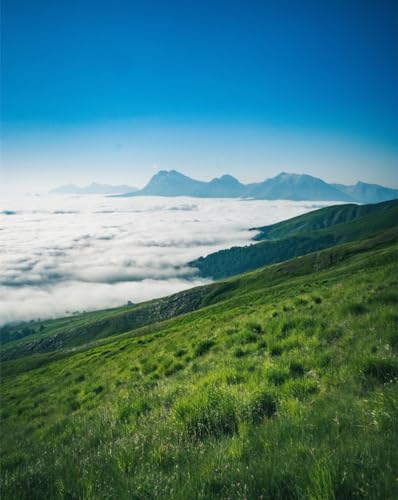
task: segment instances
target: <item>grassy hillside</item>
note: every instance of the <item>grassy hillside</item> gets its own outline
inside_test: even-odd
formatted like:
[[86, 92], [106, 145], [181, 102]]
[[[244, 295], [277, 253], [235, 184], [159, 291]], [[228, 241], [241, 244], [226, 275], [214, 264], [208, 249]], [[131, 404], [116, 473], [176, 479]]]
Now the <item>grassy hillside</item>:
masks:
[[[197, 310], [116, 335], [93, 340], [80, 338], [79, 346], [30, 355], [16, 350], [12, 359], [2, 362], [1, 397], [1, 498], [227, 498], [326, 499], [364, 497], [389, 500], [398, 496], [398, 390], [398, 325], [397, 230], [390, 230], [368, 240], [328, 249], [191, 292], [200, 305]], [[82, 324], [122, 317], [127, 308], [43, 323], [49, 331], [40, 333], [41, 322], [34, 325], [35, 335], [55, 336], [70, 324], [78, 331]]]
[[380, 218], [390, 218], [390, 213], [395, 213], [396, 207], [398, 207], [398, 200], [374, 204], [363, 205], [351, 204], [347, 204], [325, 207], [272, 225], [255, 228], [253, 228], [261, 232], [256, 237], [257, 240], [273, 240], [310, 233], [317, 230], [329, 228], [336, 225], [347, 223], [359, 218], [370, 215], [375, 214]]
[[269, 226], [258, 228], [260, 232], [257, 238], [267, 240], [257, 244], [223, 250], [198, 259], [189, 264], [198, 269], [201, 276], [219, 279], [253, 270], [269, 264], [280, 262], [339, 244], [357, 240], [363, 238], [367, 238], [381, 230], [395, 227], [398, 222], [398, 200], [372, 205], [346, 205], [329, 207], [306, 214]]

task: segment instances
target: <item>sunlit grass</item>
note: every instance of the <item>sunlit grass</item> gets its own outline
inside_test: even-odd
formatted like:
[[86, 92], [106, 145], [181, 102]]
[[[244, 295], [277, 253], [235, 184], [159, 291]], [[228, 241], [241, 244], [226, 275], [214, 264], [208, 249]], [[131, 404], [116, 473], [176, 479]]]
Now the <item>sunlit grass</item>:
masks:
[[23, 357], [5, 363], [1, 387], [1, 478], [2, 498], [244, 498], [309, 499], [358, 498], [394, 499], [398, 494], [398, 389], [396, 288], [397, 284], [397, 254], [392, 245], [345, 256], [338, 265], [332, 265], [314, 273], [308, 260], [303, 262], [309, 271], [299, 273], [292, 262], [278, 269], [247, 275], [221, 300], [205, 308], [165, 322], [103, 340], [98, 344], [57, 356], [50, 353], [34, 359]]

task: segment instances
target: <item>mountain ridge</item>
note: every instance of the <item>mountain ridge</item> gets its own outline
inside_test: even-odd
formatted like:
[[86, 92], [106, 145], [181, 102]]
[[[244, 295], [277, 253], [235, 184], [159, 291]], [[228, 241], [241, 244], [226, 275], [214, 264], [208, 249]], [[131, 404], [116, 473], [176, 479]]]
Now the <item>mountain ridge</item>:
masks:
[[114, 185], [102, 184], [94, 182], [86, 186], [81, 187], [74, 184], [68, 184], [57, 187], [51, 190], [50, 193], [63, 194], [121, 194], [129, 192], [133, 192], [138, 189], [132, 186], [124, 185]]
[[328, 183], [319, 178], [306, 174], [294, 174], [282, 172], [274, 177], [255, 183], [244, 184], [234, 177], [228, 174], [206, 181], [194, 179], [175, 170], [161, 170], [153, 176], [142, 189], [117, 195], [123, 197], [150, 196], [163, 196], [167, 197], [186, 196], [208, 198], [232, 198], [255, 199], [266, 199], [270, 200], [283, 199], [295, 201], [338, 201], [360, 203], [376, 203], [398, 198], [398, 190], [374, 184], [359, 182], [354, 186]]
[[188, 263], [193, 267], [198, 269], [200, 276], [221, 279], [257, 269], [263, 266], [277, 263], [318, 251], [340, 244], [348, 243], [357, 239], [369, 238], [381, 230], [388, 230], [397, 226], [398, 216], [398, 201], [395, 200], [372, 205], [340, 205], [328, 207], [302, 215], [268, 226], [253, 229], [260, 232], [256, 237], [259, 242], [251, 245], [221, 250], [195, 260]]

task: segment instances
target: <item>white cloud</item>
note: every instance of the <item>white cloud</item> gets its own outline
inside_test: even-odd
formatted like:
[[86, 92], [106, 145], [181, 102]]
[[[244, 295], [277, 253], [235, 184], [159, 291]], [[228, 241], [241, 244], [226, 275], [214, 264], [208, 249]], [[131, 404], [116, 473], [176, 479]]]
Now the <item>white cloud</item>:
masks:
[[165, 295], [208, 282], [195, 276], [195, 271], [186, 265], [189, 261], [220, 249], [249, 243], [254, 235], [248, 228], [272, 223], [315, 209], [313, 202], [263, 201], [259, 200], [247, 201], [232, 199], [148, 198], [123, 198], [43, 196], [4, 200], [0, 203], [0, 324], [11, 321], [59, 316], [69, 312], [104, 308], [122, 305], [129, 300], [137, 302]]

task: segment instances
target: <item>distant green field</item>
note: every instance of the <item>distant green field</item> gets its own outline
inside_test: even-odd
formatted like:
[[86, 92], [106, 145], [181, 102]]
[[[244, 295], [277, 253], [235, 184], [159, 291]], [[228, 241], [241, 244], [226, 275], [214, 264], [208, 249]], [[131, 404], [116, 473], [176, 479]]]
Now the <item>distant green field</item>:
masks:
[[332, 248], [150, 303], [31, 324], [22, 339], [11, 340], [20, 327], [9, 329], [2, 347], [1, 410], [1, 498], [9, 499], [83, 498], [88, 499], [196, 498], [333, 499], [367, 498], [384, 500], [398, 498], [398, 268], [397, 229], [389, 229], [369, 239]]

